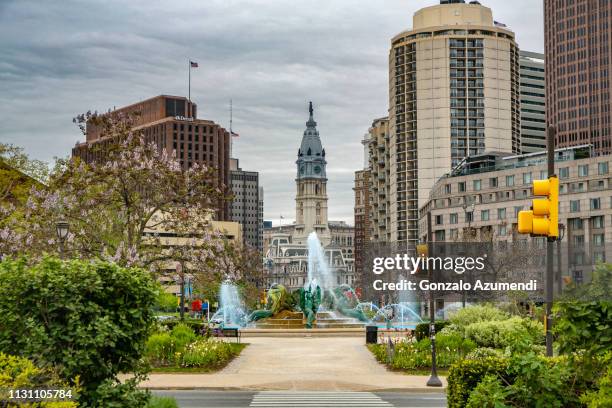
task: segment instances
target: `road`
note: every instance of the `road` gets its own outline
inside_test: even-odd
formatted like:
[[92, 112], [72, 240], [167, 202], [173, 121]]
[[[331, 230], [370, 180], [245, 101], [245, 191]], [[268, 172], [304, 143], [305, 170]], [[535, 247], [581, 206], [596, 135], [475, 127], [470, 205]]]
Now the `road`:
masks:
[[306, 391], [222, 391], [200, 390], [157, 390], [152, 392], [156, 395], [171, 396], [175, 398], [181, 408], [273, 407], [278, 408], [289, 407], [293, 408], [308, 407], [329, 407], [374, 408], [378, 407], [429, 408], [439, 408], [446, 407], [445, 393], [381, 392], [328, 392]]

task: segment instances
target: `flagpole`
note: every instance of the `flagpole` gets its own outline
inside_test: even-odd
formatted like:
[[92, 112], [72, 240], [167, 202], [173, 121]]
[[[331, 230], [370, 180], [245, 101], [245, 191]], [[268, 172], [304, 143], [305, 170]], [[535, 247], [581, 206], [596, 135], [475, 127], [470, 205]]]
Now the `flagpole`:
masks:
[[190, 103], [191, 101], [190, 96], [190, 92], [191, 74], [191, 60], [189, 60], [188, 63], [189, 67], [188, 82], [188, 99]]
[[230, 99], [230, 153], [230, 157], [232, 157], [233, 145], [233, 132], [232, 128], [233, 118], [233, 112], [232, 99]]

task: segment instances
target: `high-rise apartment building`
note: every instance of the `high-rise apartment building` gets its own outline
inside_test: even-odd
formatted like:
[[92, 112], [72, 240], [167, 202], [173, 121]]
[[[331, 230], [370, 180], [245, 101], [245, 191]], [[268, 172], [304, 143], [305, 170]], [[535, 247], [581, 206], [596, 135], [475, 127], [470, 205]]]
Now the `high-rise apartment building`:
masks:
[[544, 0], [546, 79], [547, 92], [546, 111], [546, 122], [557, 127], [556, 146], [561, 147], [591, 144], [595, 155], [612, 153], [612, 145], [610, 100], [611, 51], [610, 44], [612, 33], [612, 2], [607, 0]]
[[355, 225], [354, 232], [354, 265], [356, 281], [358, 286], [361, 284], [361, 277], [366, 271], [364, 264], [364, 259], [365, 251], [369, 242], [370, 224], [369, 218], [370, 210], [370, 171], [366, 169], [355, 172], [354, 189], [353, 187], [355, 197], [354, 208], [354, 221]]
[[390, 232], [389, 228], [391, 214], [389, 213], [390, 203], [390, 165], [389, 140], [390, 138], [388, 117], [375, 119], [368, 131], [367, 137], [369, 141], [368, 148], [368, 152], [369, 183], [370, 187], [369, 196], [369, 207], [370, 211], [369, 222], [370, 226], [369, 237], [373, 242], [388, 242], [390, 238]]
[[424, 8], [414, 13], [412, 29], [398, 34], [392, 39], [389, 57], [390, 203], [390, 240], [414, 245], [418, 240], [418, 207], [427, 200], [433, 184], [466, 157], [487, 151], [520, 152], [519, 55], [513, 32], [493, 20], [492, 11], [476, 2], [466, 4], [462, 1], [442, 1], [440, 5]]
[[519, 55], [520, 75], [520, 97], [521, 119], [521, 149], [522, 153], [531, 153], [544, 150], [546, 149], [546, 124], [545, 115], [546, 111], [545, 106], [546, 98], [545, 75], [545, 63], [543, 54], [525, 51], [520, 51]]
[[[184, 97], [161, 95], [112, 111], [107, 115], [132, 115], [134, 130], [142, 130], [146, 141], [156, 144], [160, 150], [165, 150], [170, 154], [175, 153], [183, 169], [187, 169], [196, 163], [216, 168], [216, 181], [220, 186], [229, 187], [230, 164], [229, 155], [230, 135], [224, 128], [212, 121], [197, 118], [197, 105]], [[72, 151], [72, 157], [78, 157], [87, 162], [103, 160], [104, 152], [103, 146], [110, 141], [108, 137], [104, 135], [100, 129], [90, 123], [87, 127], [85, 142], [76, 144]], [[224, 200], [219, 203], [215, 216], [216, 220], [229, 220], [229, 202]]]
[[263, 190], [259, 185], [259, 172], [247, 171], [240, 169], [238, 159], [232, 158], [230, 166], [231, 189], [233, 197], [230, 206], [230, 214], [231, 220], [240, 223], [242, 226], [244, 242], [253, 248], [263, 252]]

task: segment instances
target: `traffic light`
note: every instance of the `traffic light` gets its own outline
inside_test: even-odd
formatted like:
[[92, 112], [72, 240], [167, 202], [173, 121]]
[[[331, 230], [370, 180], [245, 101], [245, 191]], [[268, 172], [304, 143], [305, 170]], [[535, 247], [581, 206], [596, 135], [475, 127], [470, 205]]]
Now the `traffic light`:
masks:
[[559, 236], [558, 222], [559, 182], [557, 176], [552, 176], [545, 180], [535, 180], [533, 184], [533, 194], [536, 196], [544, 196], [547, 198], [538, 198], [533, 200], [531, 210], [527, 211], [520, 211], [518, 215], [518, 232], [524, 234], [530, 234], [534, 236], [545, 236], [555, 239]]

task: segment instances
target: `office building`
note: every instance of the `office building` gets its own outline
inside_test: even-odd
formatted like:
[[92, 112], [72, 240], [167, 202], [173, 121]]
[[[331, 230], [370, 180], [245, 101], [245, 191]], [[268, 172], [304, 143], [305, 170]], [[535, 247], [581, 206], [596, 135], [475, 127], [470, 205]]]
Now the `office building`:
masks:
[[246, 171], [239, 167], [239, 160], [232, 157], [230, 167], [230, 176], [231, 182], [232, 200], [230, 204], [230, 219], [242, 225], [244, 243], [253, 248], [263, 252], [263, 243], [262, 239], [263, 235], [263, 189], [259, 185], [259, 176], [258, 172]]
[[546, 121], [557, 128], [556, 147], [564, 147], [588, 144], [593, 146], [594, 155], [608, 154], [612, 151], [611, 116], [610, 103], [611, 99], [610, 86], [611, 65], [610, 43], [612, 36], [612, 2], [599, 0], [544, 0], [545, 51], [546, 69]]
[[525, 51], [520, 51], [519, 55], [520, 75], [520, 98], [521, 120], [521, 153], [531, 153], [541, 151], [546, 149], [546, 123], [545, 116], [546, 112], [545, 105], [546, 100], [545, 71], [544, 54]]
[[[155, 143], [160, 150], [165, 150], [170, 154], [175, 153], [183, 169], [187, 169], [195, 163], [215, 168], [216, 172], [215, 183], [229, 189], [230, 162], [229, 157], [230, 135], [224, 128], [212, 121], [197, 118], [197, 105], [186, 98], [177, 96], [160, 95], [110, 112], [106, 115], [113, 115], [117, 117], [121, 115], [130, 115], [133, 122], [133, 130], [143, 132], [146, 141]], [[78, 157], [87, 162], [103, 160], [104, 152], [104, 146], [111, 142], [99, 127], [90, 124], [87, 125], [85, 142], [76, 144], [72, 151], [72, 157]], [[217, 206], [215, 220], [229, 220], [229, 204], [228, 200], [222, 200]]]

